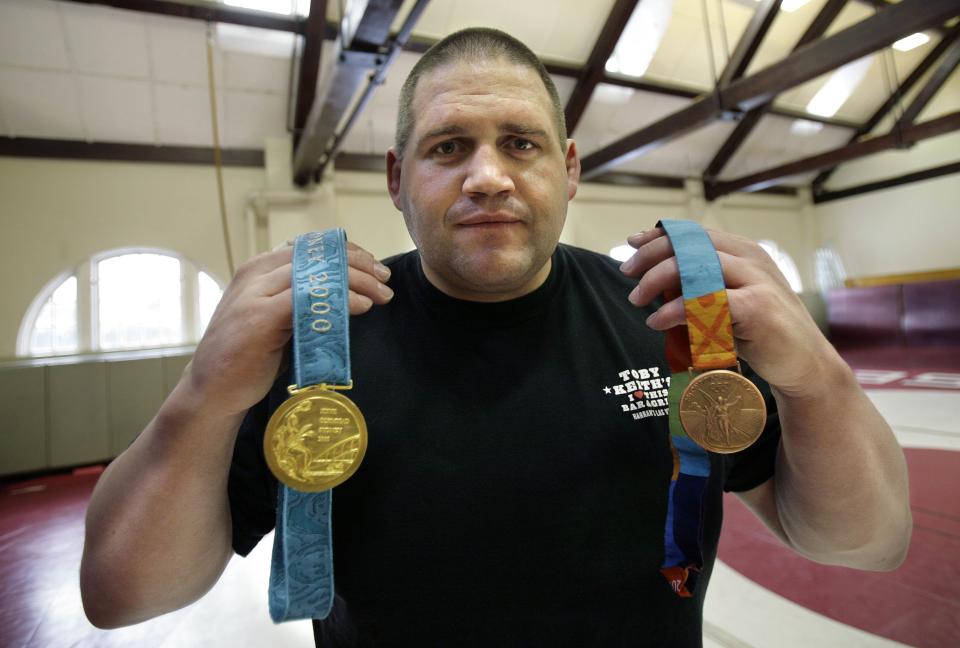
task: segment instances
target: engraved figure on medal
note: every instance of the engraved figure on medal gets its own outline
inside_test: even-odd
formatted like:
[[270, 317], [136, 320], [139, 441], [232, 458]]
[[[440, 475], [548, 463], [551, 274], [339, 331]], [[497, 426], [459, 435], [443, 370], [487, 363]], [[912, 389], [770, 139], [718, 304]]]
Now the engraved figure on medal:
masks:
[[341, 395], [321, 390], [286, 401], [275, 413], [268, 425], [265, 446], [267, 461], [275, 475], [286, 485], [301, 491], [312, 492], [322, 491], [340, 484], [354, 473], [361, 462], [366, 449], [366, 427], [362, 415], [353, 403]]
[[751, 445], [761, 434], [766, 417], [766, 408], [759, 391], [749, 380], [733, 372], [722, 370], [709, 372], [694, 379], [681, 396], [680, 415], [685, 432], [695, 441], [708, 450], [721, 453], [737, 452]]

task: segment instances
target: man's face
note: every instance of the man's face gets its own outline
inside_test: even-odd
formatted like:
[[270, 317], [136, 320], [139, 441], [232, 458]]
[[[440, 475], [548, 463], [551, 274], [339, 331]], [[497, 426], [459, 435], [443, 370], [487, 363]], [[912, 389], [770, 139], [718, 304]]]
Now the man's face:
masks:
[[498, 301], [523, 295], [539, 286], [550, 272], [550, 258], [563, 228], [568, 202], [574, 196], [579, 178], [579, 159], [572, 139], [561, 147], [547, 91], [537, 73], [530, 68], [498, 60], [476, 63], [454, 63], [432, 70], [419, 79], [413, 102], [415, 121], [402, 161], [392, 148], [387, 154], [389, 190], [395, 206], [403, 212], [407, 227], [420, 252], [425, 274], [434, 285], [451, 296], [479, 301]]

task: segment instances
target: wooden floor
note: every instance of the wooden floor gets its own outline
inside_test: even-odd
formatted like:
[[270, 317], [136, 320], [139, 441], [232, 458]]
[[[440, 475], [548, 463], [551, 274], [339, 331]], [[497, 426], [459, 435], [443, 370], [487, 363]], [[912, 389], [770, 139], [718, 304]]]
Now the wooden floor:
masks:
[[[784, 646], [960, 646], [960, 412], [960, 365], [904, 366], [883, 357], [869, 362], [848, 358], [858, 369], [869, 394], [891, 424], [906, 449], [910, 472], [915, 533], [907, 561], [896, 573], [870, 574], [812, 564], [787, 551], [732, 497], [728, 498], [718, 563], [706, 604], [704, 642], [707, 647]], [[313, 646], [310, 624], [304, 622], [274, 626], [268, 619], [266, 597], [271, 538], [265, 539], [247, 559], [234, 558], [219, 584], [198, 604], [143, 624], [107, 633], [89, 626], [80, 607], [77, 573], [82, 544], [84, 510], [100, 470], [96, 469], [5, 484], [0, 491], [0, 648], [80, 646], [218, 647]], [[882, 382], [880, 372], [888, 378], [904, 371], [909, 375]]]

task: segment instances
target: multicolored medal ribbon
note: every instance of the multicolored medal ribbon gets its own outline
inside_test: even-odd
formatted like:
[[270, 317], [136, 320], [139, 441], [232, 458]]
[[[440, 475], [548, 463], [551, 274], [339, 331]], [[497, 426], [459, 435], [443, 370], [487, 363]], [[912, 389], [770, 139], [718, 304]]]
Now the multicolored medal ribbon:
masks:
[[269, 591], [270, 614], [274, 622], [308, 618], [323, 619], [329, 614], [334, 598], [331, 515], [332, 488], [347, 480], [358, 468], [367, 447], [366, 422], [356, 405], [335, 390], [350, 389], [348, 264], [345, 233], [340, 229], [303, 234], [294, 241], [292, 282], [293, 294], [293, 361], [296, 384], [288, 388], [292, 396], [277, 409], [269, 421], [264, 438], [264, 450], [267, 463], [279, 482], [276, 526]]
[[[666, 356], [672, 375], [668, 394], [670, 441], [673, 458], [673, 471], [669, 490], [665, 536], [665, 557], [661, 572], [678, 596], [693, 596], [703, 564], [701, 545], [703, 513], [703, 495], [710, 472], [709, 452], [732, 453], [750, 446], [761, 434], [766, 418], [766, 408], [759, 390], [740, 374], [725, 286], [718, 255], [707, 233], [694, 221], [663, 220], [657, 225], [664, 229], [671, 242], [679, 268], [687, 326], [674, 327], [666, 333]], [[665, 294], [666, 302], [677, 296]], [[694, 378], [694, 371], [705, 371]]]

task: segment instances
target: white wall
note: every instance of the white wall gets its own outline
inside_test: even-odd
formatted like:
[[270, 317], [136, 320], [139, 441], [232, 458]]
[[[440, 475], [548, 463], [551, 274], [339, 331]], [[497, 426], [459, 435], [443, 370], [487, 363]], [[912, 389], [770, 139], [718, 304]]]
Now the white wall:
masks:
[[837, 250], [844, 263], [848, 276], [858, 278], [960, 268], [960, 174], [939, 178], [817, 205], [822, 240]]
[[[849, 276], [858, 278], [896, 274], [960, 268], [960, 173], [820, 204], [816, 208], [822, 242], [838, 250]], [[830, 179], [826, 188], [836, 190], [960, 161], [960, 133], [956, 132], [919, 143], [907, 151], [892, 150], [842, 165]], [[960, 74], [955, 73], [916, 120], [922, 122], [960, 109]], [[886, 133], [892, 125], [892, 116], [877, 128], [877, 133]]]

